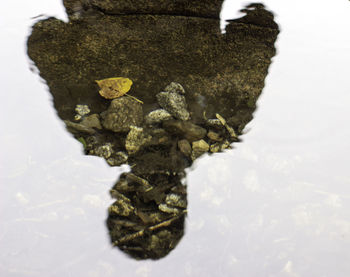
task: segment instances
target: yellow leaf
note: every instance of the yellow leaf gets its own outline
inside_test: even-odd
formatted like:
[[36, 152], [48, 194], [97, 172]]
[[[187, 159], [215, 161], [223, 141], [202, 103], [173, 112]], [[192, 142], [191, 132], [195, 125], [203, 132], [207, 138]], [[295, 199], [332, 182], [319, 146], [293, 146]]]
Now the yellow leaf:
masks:
[[96, 81], [100, 88], [99, 92], [101, 96], [107, 99], [112, 99], [120, 97], [127, 93], [130, 89], [132, 85], [132, 80], [122, 77], [112, 77], [114, 78], [109, 78], [100, 80], [96, 80]]

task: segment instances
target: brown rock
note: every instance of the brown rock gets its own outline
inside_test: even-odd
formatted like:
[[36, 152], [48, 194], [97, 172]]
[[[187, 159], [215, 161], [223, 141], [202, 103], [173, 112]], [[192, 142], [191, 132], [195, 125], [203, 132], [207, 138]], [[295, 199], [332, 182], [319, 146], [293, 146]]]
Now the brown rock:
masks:
[[170, 120], [163, 123], [163, 127], [169, 132], [173, 134], [177, 135], [186, 139], [190, 142], [198, 140], [204, 138], [207, 132], [206, 129], [187, 121], [174, 120]]
[[192, 160], [198, 159], [197, 158], [200, 156], [205, 153], [209, 151], [209, 146], [207, 142], [203, 140], [198, 140], [200, 141], [194, 141], [192, 144], [192, 156], [191, 154]]
[[220, 136], [221, 135], [217, 133], [211, 130], [210, 130], [207, 135], [208, 138], [214, 141], [215, 141], [219, 142], [223, 140], [224, 139]]
[[179, 149], [185, 156], [190, 157], [192, 152], [192, 149], [190, 143], [185, 139], [178, 141], [178, 147]]
[[133, 99], [129, 97], [123, 96], [112, 101], [107, 111], [102, 113], [101, 114], [103, 127], [114, 132], [126, 132], [130, 130], [130, 126], [140, 126], [143, 120], [142, 107], [140, 103]]
[[81, 122], [81, 124], [87, 127], [92, 128], [102, 129], [101, 123], [100, 122], [100, 118], [98, 114], [91, 114], [93, 115], [86, 116]]

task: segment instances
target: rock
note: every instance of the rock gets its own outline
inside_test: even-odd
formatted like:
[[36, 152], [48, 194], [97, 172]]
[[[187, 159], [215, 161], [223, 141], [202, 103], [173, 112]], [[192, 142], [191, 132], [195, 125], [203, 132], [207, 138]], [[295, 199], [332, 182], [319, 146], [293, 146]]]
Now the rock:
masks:
[[190, 143], [185, 139], [178, 141], [178, 146], [179, 150], [186, 156], [189, 157], [191, 157], [192, 149]]
[[103, 129], [102, 128], [100, 121], [100, 116], [97, 114], [93, 114], [83, 118], [83, 119], [80, 123], [86, 127], [99, 129]]
[[128, 161], [128, 156], [125, 152], [121, 151], [120, 151], [116, 153], [111, 157], [107, 159], [107, 163], [111, 166], [119, 166], [123, 164]]
[[130, 154], [134, 154], [138, 152], [141, 148], [143, 146], [151, 141], [151, 136], [145, 136], [143, 128], [134, 126], [130, 126], [130, 130], [126, 138], [125, 147], [129, 155]]
[[198, 158], [198, 157], [207, 152], [208, 152], [210, 147], [209, 146], [207, 142], [203, 140], [198, 140], [200, 141], [194, 141], [192, 144], [192, 156], [191, 154], [192, 160], [194, 160]]
[[178, 194], [170, 193], [171, 194], [167, 194], [165, 201], [166, 204], [170, 206], [182, 208], [186, 209], [187, 207], [187, 202], [184, 198], [184, 197]]
[[161, 203], [163, 204], [159, 204], [158, 207], [159, 210], [165, 213], [174, 214], [179, 214], [181, 212], [180, 209], [170, 206], [167, 205], [167, 204]]
[[112, 101], [107, 111], [101, 113], [102, 123], [103, 127], [114, 132], [126, 132], [130, 130], [130, 126], [140, 126], [143, 119], [142, 104], [127, 96], [123, 96]]
[[163, 121], [172, 119], [172, 115], [167, 111], [163, 109], [158, 109], [151, 112], [147, 115], [146, 114], [145, 120], [146, 124], [150, 124], [149, 125], [161, 123]]
[[108, 210], [110, 214], [114, 214], [122, 216], [128, 216], [133, 213], [135, 209], [131, 204], [131, 200], [124, 196], [121, 197], [118, 197], [118, 200], [116, 201], [110, 206]]
[[75, 111], [76, 111], [78, 115], [82, 116], [86, 115], [90, 113], [90, 109], [89, 109], [88, 105], [79, 104], [77, 105], [76, 106]]
[[212, 127], [221, 127], [222, 125], [222, 124], [219, 119], [208, 119], [207, 122], [208, 125]]
[[186, 120], [190, 118], [189, 112], [187, 110], [187, 106], [186, 101], [184, 96], [174, 92], [161, 92], [156, 95], [156, 97], [158, 102], [161, 107], [166, 110], [177, 119]]
[[69, 131], [75, 134], [83, 133], [85, 134], [89, 134], [91, 135], [95, 133], [96, 132], [95, 129], [88, 127], [85, 126], [80, 123], [76, 123], [66, 120], [64, 120], [65, 123], [68, 130]]
[[111, 144], [112, 143], [105, 143], [107, 144], [96, 147], [93, 151], [94, 154], [100, 157], [102, 157], [106, 159], [110, 158], [111, 156], [114, 152], [113, 148]]
[[77, 114], [74, 116], [74, 120], [79, 121], [82, 119], [82, 116], [78, 114]]
[[198, 140], [204, 138], [207, 132], [206, 129], [203, 128], [188, 121], [172, 120], [171, 120], [163, 122], [163, 127], [169, 132], [173, 134], [175, 134], [186, 139], [190, 142]]
[[210, 146], [210, 152], [215, 153], [220, 152], [226, 149], [230, 149], [231, 148], [230, 143], [226, 140], [223, 142], [217, 142], [211, 145]]
[[164, 91], [167, 92], [177, 93], [181, 94], [185, 94], [185, 91], [181, 84], [180, 84], [176, 82], [171, 82], [165, 89]]
[[207, 133], [207, 137], [213, 141], [215, 141], [219, 142], [223, 140], [224, 139], [220, 136], [221, 135], [211, 130]]
[[222, 126], [223, 124], [230, 135], [231, 137], [231, 138], [235, 139], [239, 138], [238, 137], [233, 128], [227, 124], [226, 120], [219, 114], [217, 113], [216, 115], [217, 119], [221, 122]]
[[153, 189], [153, 188], [147, 180], [136, 175], [132, 173], [126, 173], [126, 180], [129, 182], [136, 182], [142, 189], [142, 191], [147, 192]]

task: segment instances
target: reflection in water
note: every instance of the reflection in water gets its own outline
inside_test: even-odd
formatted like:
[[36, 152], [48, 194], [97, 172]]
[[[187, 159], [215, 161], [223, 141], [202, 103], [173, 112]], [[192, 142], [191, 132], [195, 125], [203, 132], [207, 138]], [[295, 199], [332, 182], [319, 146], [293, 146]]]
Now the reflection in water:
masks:
[[[165, 9], [151, 1], [145, 1], [141, 7], [120, 5], [121, 1], [114, 1], [112, 6], [106, 5], [105, 1], [68, 1], [64, 3], [71, 20], [67, 24], [52, 17], [36, 23], [28, 40], [28, 54], [40, 71], [40, 75], [47, 81], [58, 115], [66, 124], [67, 128], [84, 146], [86, 154], [103, 157], [111, 167], [126, 163], [130, 165], [132, 171], [122, 175], [110, 192], [115, 201], [109, 208], [107, 223], [112, 243], [125, 252], [138, 259], [157, 259], [163, 257], [173, 249], [182, 237], [187, 206], [185, 169], [204, 153], [215, 153], [230, 148], [230, 144], [237, 141], [244, 127], [252, 118], [256, 101], [263, 87], [268, 67], [275, 52], [274, 43], [279, 32], [271, 13], [265, 10], [263, 4], [252, 4], [241, 10], [247, 14], [243, 17], [229, 22], [225, 34], [221, 34], [219, 15], [222, 1], [186, 1], [194, 5], [184, 5], [179, 1]], [[105, 86], [95, 81], [112, 77], [124, 77]], [[129, 88], [123, 88], [122, 80]]]

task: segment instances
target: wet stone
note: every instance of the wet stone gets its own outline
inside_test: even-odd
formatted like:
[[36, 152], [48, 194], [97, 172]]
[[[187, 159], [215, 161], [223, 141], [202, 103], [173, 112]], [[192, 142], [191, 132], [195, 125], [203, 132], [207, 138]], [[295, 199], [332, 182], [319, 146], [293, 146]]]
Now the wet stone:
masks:
[[191, 154], [192, 160], [198, 159], [197, 158], [200, 156], [205, 153], [209, 151], [210, 148], [208, 143], [207, 142], [203, 140], [198, 140], [200, 141], [194, 141], [192, 144], [192, 156]]
[[90, 109], [89, 109], [88, 105], [78, 104], [75, 109], [76, 113], [81, 116], [84, 116], [90, 113]]
[[163, 109], [158, 109], [151, 112], [147, 115], [146, 114], [145, 120], [146, 124], [150, 124], [149, 125], [153, 124], [157, 124], [163, 122], [163, 121], [172, 119], [172, 115], [167, 111]]
[[97, 114], [94, 114], [84, 117], [82, 121], [81, 120], [81, 124], [87, 127], [91, 128], [102, 129], [102, 127], [100, 121], [100, 116]]
[[88, 134], [92, 135], [93, 134], [96, 132], [95, 129], [91, 128], [92, 127], [87, 127], [80, 123], [76, 123], [66, 120], [64, 120], [65, 123], [68, 130], [69, 131], [72, 133], [77, 134], [81, 133]]
[[203, 128], [188, 121], [172, 120], [171, 120], [163, 122], [163, 127], [169, 132], [173, 134], [177, 135], [186, 139], [190, 142], [198, 140], [204, 138], [207, 132], [206, 129]]
[[174, 92], [161, 92], [156, 95], [156, 97], [158, 102], [161, 107], [166, 110], [177, 119], [186, 120], [190, 118], [189, 112], [187, 111], [187, 107], [186, 100], [184, 96]]
[[141, 103], [137, 102], [138, 101], [126, 96], [125, 96], [112, 100], [112, 101], [107, 111], [101, 113], [102, 123], [103, 127], [114, 132], [126, 132], [130, 130], [130, 126], [140, 126], [143, 120], [142, 107]]
[[219, 119], [208, 119], [207, 122], [208, 125], [212, 127], [221, 127], [222, 125], [222, 124]]
[[111, 166], [119, 166], [127, 162], [128, 158], [128, 156], [125, 152], [121, 151], [117, 152], [111, 157], [107, 159], [107, 163]]
[[181, 94], [185, 94], [185, 91], [181, 84], [180, 84], [176, 82], [172, 82], [163, 90], [166, 92], [177, 93]]
[[113, 148], [111, 144], [112, 143], [105, 143], [107, 144], [103, 145], [97, 147], [93, 150], [94, 154], [100, 157], [102, 157], [106, 159], [110, 158], [114, 151], [113, 152]]
[[223, 139], [220, 134], [217, 133], [211, 130], [209, 130], [208, 134], [207, 132], [207, 137], [213, 141], [215, 141], [219, 142], [223, 140]]
[[216, 116], [217, 118], [226, 129], [230, 135], [232, 139], [237, 139], [238, 136], [237, 135], [233, 128], [227, 124], [226, 120], [219, 114], [217, 112]]
[[109, 213], [112, 214], [123, 216], [128, 216], [134, 212], [134, 208], [131, 204], [129, 199], [125, 200], [124, 198], [120, 198], [112, 204], [109, 208]]
[[170, 206], [182, 208], [187, 208], [187, 202], [183, 197], [183, 196], [178, 194], [172, 193], [171, 193], [166, 196], [165, 203]]
[[172, 141], [169, 135], [164, 129], [158, 128], [157, 129], [153, 129], [149, 130], [149, 134], [151, 137], [151, 139], [147, 145], [166, 145], [170, 143]]
[[210, 152], [215, 153], [220, 152], [226, 149], [230, 149], [231, 148], [230, 143], [226, 140], [223, 142], [217, 142], [211, 145], [210, 146]]
[[174, 214], [178, 214], [182, 211], [181, 210], [175, 207], [170, 206], [164, 203], [158, 205], [159, 210], [165, 213]]
[[143, 128], [134, 126], [130, 126], [130, 130], [126, 138], [126, 140], [125, 147], [129, 155], [130, 154], [134, 154], [138, 152], [141, 148], [141, 147], [145, 145], [151, 141], [152, 137], [144, 134], [144, 132]]
[[179, 149], [185, 156], [190, 157], [191, 155], [192, 149], [190, 144], [187, 140], [183, 139], [184, 140], [179, 140], [178, 143], [178, 147]]

